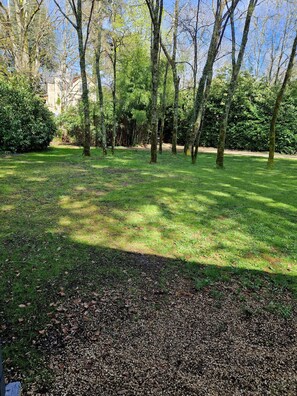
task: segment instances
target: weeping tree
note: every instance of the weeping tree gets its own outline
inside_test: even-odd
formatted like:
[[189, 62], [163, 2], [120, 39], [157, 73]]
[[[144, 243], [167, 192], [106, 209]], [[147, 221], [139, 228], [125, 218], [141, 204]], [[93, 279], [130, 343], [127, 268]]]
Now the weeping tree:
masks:
[[157, 163], [157, 151], [158, 129], [158, 92], [160, 68], [160, 35], [162, 18], [163, 8], [163, 0], [145, 0], [151, 17], [152, 27], [151, 59], [152, 82], [151, 101], [151, 163]]
[[[69, 22], [75, 30], [77, 34], [79, 55], [79, 60], [82, 85], [82, 96], [83, 118], [84, 141], [83, 142], [83, 155], [90, 156], [91, 136], [90, 110], [88, 86], [86, 67], [86, 51], [90, 32], [90, 28], [95, 2], [97, 0], [91, 0], [83, 6], [83, 0], [67, 0], [71, 11], [71, 16], [66, 14], [57, 0], [53, 0], [61, 13]], [[85, 25], [85, 16], [86, 18], [86, 28]]]
[[276, 123], [283, 98], [286, 88], [291, 77], [295, 58], [296, 54], [297, 42], [297, 30], [296, 33], [295, 38], [293, 42], [291, 53], [288, 64], [283, 82], [277, 96], [273, 110], [272, 116], [270, 124], [269, 141], [269, 151], [268, 166], [271, 167], [274, 165], [274, 160], [276, 140]]
[[232, 102], [235, 90], [236, 90], [237, 82], [242, 63], [250, 29], [250, 25], [253, 13], [257, 4], [258, 0], [250, 0], [248, 7], [241, 41], [237, 58], [236, 57], [236, 35], [234, 19], [234, 0], [232, 0], [232, 9], [230, 14], [230, 18], [232, 39], [232, 69], [231, 76], [224, 108], [223, 116], [221, 122], [219, 134], [218, 143], [216, 162], [217, 167], [222, 168], [224, 164], [224, 155], [226, 135], [229, 116]]

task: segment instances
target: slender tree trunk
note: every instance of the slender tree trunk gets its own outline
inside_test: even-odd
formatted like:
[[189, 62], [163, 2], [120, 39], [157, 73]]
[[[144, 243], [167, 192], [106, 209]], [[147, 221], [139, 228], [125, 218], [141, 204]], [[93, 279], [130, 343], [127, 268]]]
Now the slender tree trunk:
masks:
[[218, 143], [216, 163], [217, 167], [223, 168], [224, 164], [224, 155], [226, 135], [230, 111], [233, 98], [236, 89], [238, 78], [242, 63], [247, 42], [252, 16], [258, 0], [250, 0], [249, 4], [242, 37], [241, 43], [237, 59], [236, 61], [236, 38], [234, 20], [234, 7], [231, 13], [232, 48], [232, 72], [231, 79], [229, 84], [223, 118], [220, 127]]
[[177, 155], [177, 137], [178, 133], [179, 111], [179, 88], [180, 78], [178, 75], [176, 59], [177, 51], [177, 36], [178, 32], [179, 10], [179, 0], [175, 0], [174, 22], [173, 35], [173, 42], [172, 57], [168, 52], [165, 46], [161, 40], [161, 45], [167, 59], [171, 66], [172, 70], [174, 89], [174, 94], [173, 117], [173, 122], [172, 143], [172, 153]]
[[[84, 125], [84, 136], [83, 151], [83, 155], [90, 156], [91, 135], [90, 120], [89, 96], [88, 89], [88, 84], [87, 80], [86, 67], [85, 52], [83, 42], [82, 25], [80, 24], [77, 30], [79, 49], [79, 56], [82, 85], [82, 103], [83, 107]], [[82, 16], [80, 8], [80, 17]], [[78, 16], [79, 14], [79, 8], [78, 10]]]
[[112, 92], [113, 104], [113, 119], [112, 138], [112, 154], [114, 154], [116, 141], [117, 125], [117, 47], [116, 42], [114, 42], [113, 49], [114, 53], [113, 54], [113, 88]]
[[278, 93], [274, 107], [271, 121], [270, 125], [269, 140], [269, 151], [268, 166], [271, 167], [274, 165], [275, 146], [276, 136], [276, 130], [275, 132], [277, 118], [279, 113], [279, 111], [284, 94], [288, 83], [291, 77], [294, 64], [294, 60], [296, 55], [297, 41], [297, 32], [294, 40], [290, 57], [286, 72], [283, 83], [279, 92]]
[[173, 126], [172, 147], [172, 152], [173, 154], [177, 154], [177, 137], [178, 133], [179, 111], [179, 87], [180, 79], [178, 75], [177, 75], [175, 70], [174, 75], [174, 101]]
[[289, 20], [287, 19], [285, 24], [284, 33], [282, 37], [280, 53], [277, 65], [277, 71], [276, 71], [274, 83], [277, 84], [279, 79], [279, 76], [281, 68], [283, 58], [284, 54], [286, 40], [288, 32], [288, 30]]
[[149, 10], [152, 22], [152, 35], [151, 58], [152, 80], [151, 107], [151, 163], [157, 163], [157, 148], [158, 126], [158, 97], [159, 75], [160, 53], [160, 33], [162, 17], [163, 9], [163, 0], [145, 0]]
[[161, 119], [160, 134], [159, 139], [160, 137], [159, 146], [159, 153], [162, 154], [162, 148], [164, 137], [165, 118], [166, 114], [167, 98], [166, 91], [167, 93], [167, 80], [169, 63], [167, 61], [166, 65], [164, 77], [163, 87], [162, 102], [162, 114]]
[[158, 122], [158, 117], [157, 100], [158, 96], [159, 74], [159, 28], [154, 26], [153, 28], [154, 32], [153, 44], [152, 49], [152, 98], [151, 113], [152, 111], [151, 120], [151, 163], [157, 163], [157, 144]]
[[[203, 106], [200, 125], [199, 130], [195, 139], [194, 144], [194, 148], [192, 145], [191, 150], [191, 155], [193, 160], [193, 157], [196, 162], [199, 147], [200, 143], [200, 140], [203, 129], [204, 121], [204, 117], [206, 108], [207, 107]], [[213, 73], [212, 72], [209, 74], [209, 78], [207, 80], [205, 88], [205, 101], [206, 101], [209, 95], [210, 90], [211, 86], [212, 78]]]
[[175, 0], [174, 22], [173, 37], [173, 41], [172, 64], [172, 69], [174, 85], [174, 102], [173, 125], [172, 148], [172, 154], [177, 154], [177, 145], [178, 125], [179, 119], [178, 115], [179, 109], [179, 87], [180, 79], [178, 75], [177, 68], [176, 60], [177, 50], [177, 37], [178, 33], [179, 11], [179, 0]]
[[98, 27], [97, 47], [95, 53], [95, 66], [97, 83], [98, 95], [99, 102], [100, 120], [101, 137], [102, 141], [102, 146], [103, 154], [105, 155], [107, 154], [106, 131], [105, 123], [104, 106], [104, 97], [103, 93], [101, 77], [100, 68], [101, 46], [102, 32], [102, 26]]

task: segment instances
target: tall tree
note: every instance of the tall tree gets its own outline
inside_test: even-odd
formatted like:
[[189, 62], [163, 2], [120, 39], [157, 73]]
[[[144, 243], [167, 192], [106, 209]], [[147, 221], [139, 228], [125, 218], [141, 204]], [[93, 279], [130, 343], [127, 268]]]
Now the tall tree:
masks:
[[[194, 24], [191, 18], [190, 20], [187, 14], [186, 19], [182, 21], [183, 28], [189, 35], [192, 42], [193, 48], [193, 64], [190, 64], [192, 70], [193, 76], [193, 104], [195, 105], [196, 94], [197, 86], [198, 62], [198, 43], [199, 21], [201, 5], [201, 0], [197, 0], [197, 4], [196, 9], [194, 13], [195, 17], [194, 18]], [[190, 131], [187, 131], [185, 139], [184, 152], [187, 156], [189, 149]]]
[[258, 1], [259, 0], [250, 0], [249, 3], [243, 31], [242, 38], [237, 59], [236, 58], [236, 35], [234, 19], [234, 0], [232, 0], [232, 10], [230, 16], [231, 25], [232, 41], [232, 69], [230, 81], [227, 96], [225, 102], [224, 111], [220, 127], [218, 142], [217, 155], [216, 161], [217, 167], [222, 168], [224, 164], [224, 157], [225, 143], [228, 121], [232, 102], [237, 83], [238, 78], [242, 63], [247, 42], [252, 16]]
[[83, 116], [84, 139], [83, 150], [83, 155], [90, 156], [91, 137], [90, 114], [89, 95], [86, 68], [86, 53], [88, 40], [90, 31], [90, 27], [94, 8], [95, 0], [90, 0], [90, 6], [87, 18], [86, 29], [84, 29], [84, 17], [86, 10], [83, 10], [83, 0], [67, 0], [73, 16], [73, 19], [65, 13], [57, 0], [54, 1], [59, 10], [74, 28], [77, 34], [79, 55], [79, 59], [82, 85], [82, 94]]
[[168, 61], [166, 63], [164, 76], [163, 85], [163, 90], [161, 100], [162, 107], [161, 114], [160, 132], [159, 137], [159, 153], [162, 154], [163, 148], [164, 133], [165, 121], [166, 112], [167, 100], [167, 81], [169, 64]]
[[174, 87], [174, 95], [173, 118], [173, 123], [172, 144], [172, 153], [175, 154], [177, 153], [177, 145], [178, 123], [179, 101], [179, 92], [180, 78], [178, 74], [176, 56], [177, 58], [177, 41], [179, 21], [179, 0], [175, 0], [174, 16], [173, 31], [173, 39], [172, 54], [171, 57], [164, 44], [161, 39], [161, 44], [162, 48], [171, 67], [172, 71]]
[[101, 138], [103, 154], [106, 155], [107, 153], [106, 124], [105, 126], [104, 102], [104, 98], [101, 77], [101, 72], [100, 63], [102, 51], [102, 38], [103, 20], [102, 7], [102, 3], [99, 4], [99, 9], [97, 14], [98, 18], [98, 22], [96, 26], [97, 34], [96, 40], [95, 55], [95, 71], [97, 83], [97, 87], [99, 107], [99, 114], [100, 126]]
[[275, 149], [276, 131], [276, 123], [280, 108], [285, 91], [292, 74], [296, 54], [297, 42], [297, 30], [293, 43], [290, 57], [285, 75], [283, 82], [279, 91], [277, 95], [276, 101], [274, 106], [270, 125], [269, 140], [269, 152], [268, 165], [269, 167], [273, 166], [274, 162]]
[[110, 28], [107, 39], [109, 47], [108, 52], [108, 56], [111, 62], [112, 66], [112, 101], [113, 115], [112, 138], [112, 154], [114, 154], [117, 133], [118, 127], [118, 94], [117, 90], [118, 82], [118, 59], [119, 51], [124, 42], [125, 37], [126, 33], [125, 22], [123, 16], [123, 5], [121, 1], [113, 1], [109, 9], [109, 18]]
[[54, 66], [53, 61], [55, 49], [55, 39], [52, 22], [50, 19], [48, 11], [43, 0], [12, 0], [5, 5], [0, 0], [0, 49], [5, 55], [9, 66], [13, 67], [15, 71], [31, 78], [38, 78], [40, 74], [40, 67], [52, 70]]
[[[205, 105], [211, 82], [213, 73], [213, 67], [218, 52], [222, 37], [222, 34], [224, 30], [224, 22], [229, 17], [232, 6], [224, 15], [224, 9], [229, 0], [217, 0], [216, 3], [215, 20], [211, 39], [208, 50], [206, 62], [200, 79], [197, 91], [193, 114], [193, 124], [191, 134], [189, 140], [189, 146], [191, 146], [191, 155], [193, 165], [196, 161], [201, 133], [201, 125], [203, 117]], [[236, 2], [235, 7], [238, 1], [235, 0]]]
[[117, 73], [118, 55], [118, 51], [119, 47], [121, 44], [121, 42], [119, 38], [113, 35], [110, 36], [109, 44], [110, 48], [109, 57], [112, 64], [113, 79], [112, 88], [112, 101], [113, 115], [112, 138], [112, 154], [114, 154], [116, 139], [118, 121], [117, 116]]
[[151, 104], [151, 163], [157, 163], [157, 150], [158, 128], [158, 88], [159, 84], [160, 46], [160, 35], [162, 18], [163, 8], [163, 0], [145, 0], [150, 13], [152, 24], [152, 34], [151, 57], [152, 83]]

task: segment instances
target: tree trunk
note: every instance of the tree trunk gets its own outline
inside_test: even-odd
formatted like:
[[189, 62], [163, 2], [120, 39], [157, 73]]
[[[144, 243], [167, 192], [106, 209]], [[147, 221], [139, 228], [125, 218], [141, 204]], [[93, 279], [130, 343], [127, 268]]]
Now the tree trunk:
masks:
[[275, 130], [276, 126], [276, 123], [281, 103], [288, 83], [291, 77], [295, 58], [296, 54], [297, 42], [297, 32], [294, 40], [290, 57], [286, 72], [283, 83], [279, 92], [278, 93], [274, 107], [271, 121], [270, 125], [269, 142], [269, 151], [268, 166], [271, 167], [274, 165], [275, 146], [276, 134]]
[[[194, 33], [192, 36], [193, 43], [194, 49], [194, 53], [193, 72], [193, 106], [195, 106], [196, 93], [197, 85], [198, 60], [198, 37], [199, 17], [201, 4], [201, 0], [197, 0], [197, 8], [195, 20], [195, 24]], [[189, 147], [190, 134], [187, 130], [184, 148], [184, 154], [188, 156], [190, 152]]]
[[193, 41], [194, 41], [194, 55], [193, 74], [193, 101], [195, 102], [196, 91], [197, 83], [198, 62], [198, 37], [197, 39], [199, 24], [199, 17], [201, 4], [201, 0], [197, 0], [197, 8], [195, 20], [195, 25]]
[[[86, 72], [85, 49], [84, 51], [82, 28], [82, 23], [78, 24], [78, 28], [77, 30], [79, 49], [79, 56], [80, 66], [82, 85], [82, 99], [84, 122], [84, 134], [83, 151], [83, 155], [90, 156], [91, 135], [90, 122], [89, 96], [88, 91], [88, 85]], [[80, 14], [80, 22], [82, 17], [81, 8], [78, 7], [78, 18]]]
[[[203, 130], [204, 118], [206, 108], [203, 105], [203, 110], [202, 110], [200, 126], [195, 140], [194, 145], [195, 148], [192, 147], [191, 149], [192, 163], [194, 164], [197, 158], [201, 135]], [[209, 95], [210, 89], [211, 88], [212, 76], [213, 75], [212, 71], [211, 71], [207, 80], [205, 88], [205, 101], [206, 101]]]
[[152, 80], [151, 107], [151, 163], [157, 163], [157, 148], [158, 126], [158, 94], [159, 78], [160, 44], [160, 33], [162, 17], [163, 7], [163, 0], [145, 0], [149, 10], [152, 22], [152, 35], [151, 58]]
[[179, 87], [180, 79], [175, 70], [174, 73], [174, 103], [173, 122], [173, 126], [172, 147], [172, 152], [173, 154], [177, 154], [177, 136], [178, 132], [179, 112]]
[[218, 168], [223, 168], [224, 164], [224, 155], [226, 135], [230, 111], [233, 98], [236, 89], [238, 78], [242, 63], [247, 42], [252, 16], [258, 0], [250, 0], [249, 4], [242, 37], [241, 43], [237, 59], [236, 61], [236, 38], [234, 20], [234, 7], [230, 15], [231, 19], [232, 43], [232, 72], [231, 79], [229, 84], [223, 118], [221, 122], [219, 134], [217, 153], [216, 164]]
[[157, 163], [157, 145], [158, 123], [158, 117], [157, 100], [158, 94], [159, 72], [159, 27], [153, 27], [154, 33], [153, 43], [152, 50], [152, 98], [151, 113], [152, 111], [151, 118], [151, 163]]
[[113, 45], [113, 87], [112, 91], [113, 105], [113, 118], [112, 139], [112, 154], [114, 154], [115, 148], [116, 139], [117, 127], [117, 49], [116, 42], [114, 42]]
[[101, 137], [103, 154], [105, 155], [107, 154], [106, 133], [105, 121], [104, 108], [104, 97], [103, 93], [101, 77], [100, 68], [101, 46], [101, 44], [102, 26], [98, 26], [98, 28], [97, 47], [95, 53], [95, 67], [97, 83], [98, 95], [99, 102], [100, 120]]
[[166, 97], [167, 84], [167, 80], [169, 63], [167, 61], [166, 65], [164, 77], [163, 87], [162, 102], [162, 113], [161, 120], [160, 133], [159, 140], [160, 138], [159, 145], [159, 153], [162, 154], [162, 148], [164, 137], [165, 118], [166, 114], [167, 96]]
[[174, 20], [173, 39], [172, 65], [172, 69], [174, 85], [174, 102], [173, 125], [172, 148], [172, 154], [177, 154], [177, 142], [178, 126], [179, 118], [178, 120], [179, 104], [179, 87], [180, 79], [178, 75], [177, 68], [176, 60], [177, 50], [177, 36], [178, 32], [179, 12], [179, 0], [175, 0]]

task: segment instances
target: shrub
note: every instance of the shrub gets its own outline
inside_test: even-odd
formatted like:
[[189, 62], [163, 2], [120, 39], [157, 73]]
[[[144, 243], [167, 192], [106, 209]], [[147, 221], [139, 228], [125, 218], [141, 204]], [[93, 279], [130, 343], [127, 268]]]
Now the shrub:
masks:
[[51, 113], [42, 101], [33, 91], [28, 83], [24, 81], [17, 80], [6, 81], [0, 80], [0, 150], [4, 151], [19, 152], [23, 152], [46, 149], [53, 137], [56, 130], [55, 124]]
[[83, 140], [83, 133], [81, 116], [81, 112], [79, 106], [74, 106], [66, 109], [58, 116], [57, 121], [58, 131], [58, 135], [64, 143], [75, 143], [82, 146]]
[[[226, 143], [226, 149], [261, 151], [267, 151], [270, 122], [277, 92], [279, 87], [272, 86], [262, 79], [257, 79], [244, 70], [240, 75], [237, 88], [232, 103], [227, 130]], [[224, 109], [224, 101], [227, 94], [229, 75], [227, 69], [218, 74], [213, 80], [206, 108], [200, 144], [207, 147], [217, 147], [220, 122]], [[297, 151], [297, 80], [290, 82], [281, 106], [276, 127], [276, 151], [294, 155]], [[181, 91], [180, 110], [179, 144], [184, 144], [186, 135], [191, 129], [191, 115], [192, 101], [191, 92]], [[172, 111], [168, 111], [166, 119], [166, 132], [165, 137], [166, 141], [171, 141], [172, 127]]]
[[[268, 151], [268, 138], [273, 106], [275, 102], [276, 94], [279, 87], [273, 87], [264, 81], [256, 79], [247, 72], [242, 72], [239, 79], [237, 89], [233, 101], [229, 118], [226, 140], [226, 148], [233, 149], [240, 149], [256, 151]], [[296, 108], [297, 100], [296, 92], [295, 88], [296, 82], [292, 82], [284, 98], [279, 116], [277, 120], [276, 131], [276, 151], [289, 154], [293, 154], [297, 152], [297, 130], [296, 126], [297, 114]], [[223, 74], [214, 79], [207, 105], [201, 144], [207, 146], [217, 146], [220, 117], [223, 107], [224, 95], [227, 89], [228, 76]]]

